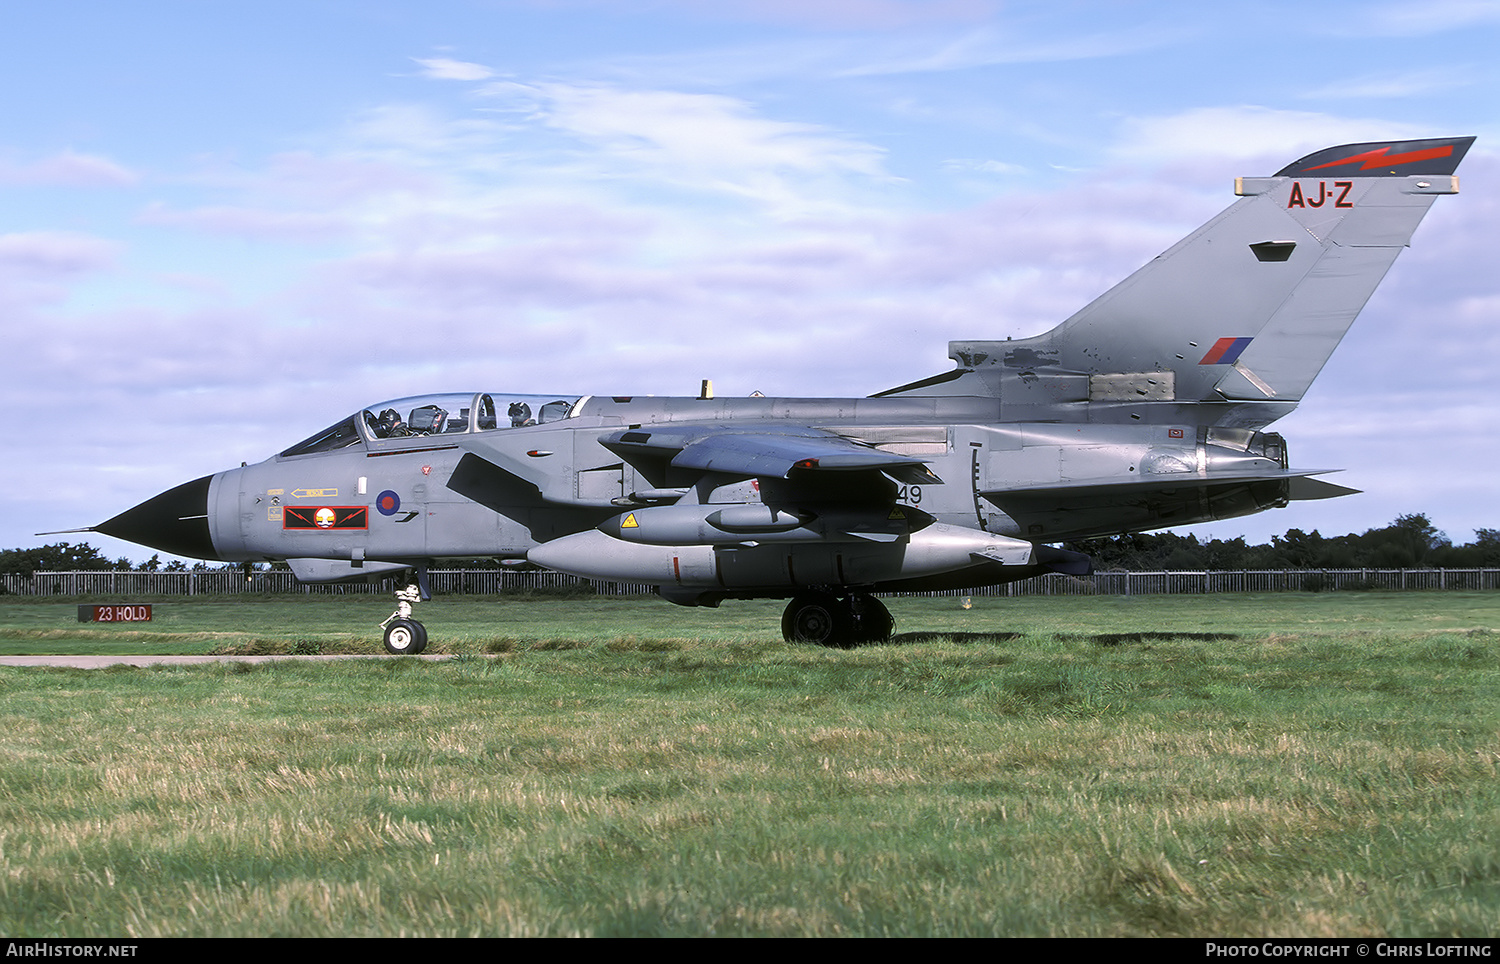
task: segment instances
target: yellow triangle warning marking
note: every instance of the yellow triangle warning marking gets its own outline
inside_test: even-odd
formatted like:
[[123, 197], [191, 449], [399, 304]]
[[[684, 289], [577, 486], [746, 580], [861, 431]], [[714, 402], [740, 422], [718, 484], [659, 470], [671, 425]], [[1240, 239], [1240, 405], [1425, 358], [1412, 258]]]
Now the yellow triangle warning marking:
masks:
[[904, 520], [906, 517], [904, 512], [900, 506], [893, 508], [887, 520]]
[[633, 513], [629, 513], [621, 524], [621, 528], [633, 528], [640, 527]]

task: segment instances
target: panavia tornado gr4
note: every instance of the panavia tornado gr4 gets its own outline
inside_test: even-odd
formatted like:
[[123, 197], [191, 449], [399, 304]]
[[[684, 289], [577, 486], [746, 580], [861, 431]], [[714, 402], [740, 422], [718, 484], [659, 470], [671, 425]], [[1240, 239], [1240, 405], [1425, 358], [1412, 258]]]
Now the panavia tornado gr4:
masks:
[[429, 565], [445, 558], [490, 557], [594, 578], [654, 584], [671, 603], [712, 607], [727, 599], [790, 598], [781, 625], [787, 639], [844, 647], [889, 638], [893, 620], [874, 593], [980, 587], [1052, 572], [1087, 574], [1089, 558], [1053, 545], [1070, 540], [1217, 520], [1354, 491], [1312, 478], [1321, 471], [1289, 468], [1286, 443], [1265, 427], [1294, 409], [1437, 196], [1458, 192], [1455, 170], [1474, 139], [1466, 137], [1345, 145], [1310, 154], [1269, 177], [1240, 177], [1233, 205], [1049, 332], [1018, 340], [950, 342], [953, 370], [862, 398], [531, 396], [483, 390], [407, 398], [370, 405], [258, 464], [230, 469], [171, 489], [94, 527], [99, 532], [183, 556], [242, 562], [285, 560], [302, 581], [322, 582], [416, 574], [384, 632], [388, 651], [414, 654], [426, 645], [426, 630], [410, 616]]

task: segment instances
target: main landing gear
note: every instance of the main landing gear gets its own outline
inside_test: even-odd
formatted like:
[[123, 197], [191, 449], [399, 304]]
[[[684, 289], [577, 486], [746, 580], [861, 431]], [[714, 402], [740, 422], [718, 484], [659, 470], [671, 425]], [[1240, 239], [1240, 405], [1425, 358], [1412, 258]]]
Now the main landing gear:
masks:
[[426, 630], [422, 623], [412, 618], [412, 605], [421, 600], [421, 590], [414, 584], [395, 592], [398, 602], [396, 611], [381, 624], [384, 631], [384, 644], [387, 652], [396, 655], [418, 655], [424, 650], [428, 642]]
[[885, 606], [876, 598], [866, 593], [855, 593], [843, 598], [824, 592], [810, 592], [796, 596], [789, 602], [782, 619], [783, 636], [787, 642], [809, 642], [828, 647], [847, 649], [866, 643], [883, 642], [889, 639], [894, 628], [894, 621]]

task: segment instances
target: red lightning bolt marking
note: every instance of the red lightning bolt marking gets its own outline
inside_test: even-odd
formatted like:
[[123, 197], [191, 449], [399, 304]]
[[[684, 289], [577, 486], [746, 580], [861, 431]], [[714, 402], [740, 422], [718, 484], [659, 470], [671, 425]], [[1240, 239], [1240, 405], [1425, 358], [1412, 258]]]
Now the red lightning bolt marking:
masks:
[[1308, 171], [1359, 162], [1363, 162], [1360, 170], [1370, 170], [1377, 167], [1400, 164], [1451, 156], [1453, 149], [1452, 145], [1443, 146], [1388, 156], [1389, 146], [1382, 147], [1371, 151], [1307, 168]]

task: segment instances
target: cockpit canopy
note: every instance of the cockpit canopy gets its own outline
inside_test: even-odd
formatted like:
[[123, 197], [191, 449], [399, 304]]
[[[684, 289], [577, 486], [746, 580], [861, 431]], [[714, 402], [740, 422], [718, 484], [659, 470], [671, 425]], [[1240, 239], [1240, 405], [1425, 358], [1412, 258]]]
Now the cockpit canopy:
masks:
[[524, 395], [498, 393], [448, 393], [404, 398], [373, 405], [281, 452], [281, 457], [327, 452], [363, 442], [377, 442], [381, 440], [506, 430], [552, 422], [571, 417], [581, 400], [580, 396]]

